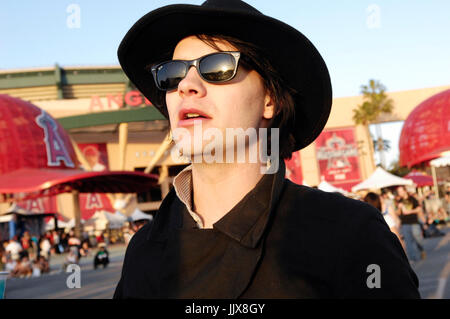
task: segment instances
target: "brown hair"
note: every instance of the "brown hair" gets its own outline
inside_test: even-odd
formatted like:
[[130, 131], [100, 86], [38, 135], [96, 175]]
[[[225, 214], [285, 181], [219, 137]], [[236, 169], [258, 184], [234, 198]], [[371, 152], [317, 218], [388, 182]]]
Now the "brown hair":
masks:
[[[296, 92], [285, 83], [278, 72], [269, 61], [263, 50], [254, 44], [229, 36], [217, 34], [198, 34], [197, 38], [219, 51], [223, 51], [216, 45], [215, 40], [224, 41], [235, 47], [241, 54], [240, 65], [248, 70], [254, 70], [259, 73], [263, 81], [264, 88], [268, 91], [275, 104], [275, 115], [269, 123], [269, 128], [279, 128], [279, 156], [283, 159], [290, 159], [295, 148], [295, 139], [293, 134], [294, 128], [294, 124], [295, 108], [293, 96]], [[268, 144], [267, 146], [269, 153], [271, 148], [270, 130], [268, 130]]]
[[378, 194], [371, 192], [369, 192], [364, 198], [364, 202], [365, 202], [375, 207], [376, 208], [381, 212], [382, 208], [380, 197]]

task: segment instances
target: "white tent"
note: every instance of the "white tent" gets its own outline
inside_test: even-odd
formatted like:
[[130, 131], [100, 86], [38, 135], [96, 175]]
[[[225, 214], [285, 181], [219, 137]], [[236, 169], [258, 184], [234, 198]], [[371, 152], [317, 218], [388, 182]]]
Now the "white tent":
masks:
[[405, 179], [389, 173], [382, 168], [378, 167], [374, 172], [369, 178], [362, 182], [352, 187], [352, 191], [355, 192], [360, 190], [369, 189], [378, 189], [391, 186], [404, 185], [413, 185], [413, 181], [409, 179]]
[[14, 213], [22, 215], [32, 215], [36, 214], [36, 213], [29, 211], [24, 208], [20, 206], [15, 203], [13, 203], [8, 209], [5, 214], [12, 213]]
[[153, 219], [153, 216], [149, 214], [147, 214], [143, 212], [137, 208], [136, 208], [131, 216], [132, 221], [142, 220], [146, 219], [150, 221], [154, 220]]
[[119, 218], [123, 220], [123, 222], [126, 222], [128, 219], [128, 217], [119, 211], [117, 211], [113, 214], [118, 218]]
[[[46, 231], [55, 229], [55, 223], [54, 218], [51, 218], [47, 224], [46, 225]], [[58, 220], [58, 228], [69, 228], [69, 222], [65, 222], [60, 220]], [[73, 223], [74, 225], [74, 221], [73, 219]]]
[[450, 166], [450, 156], [444, 156], [430, 161], [430, 164], [435, 167], [441, 167]]
[[323, 179], [319, 185], [318, 184], [318, 189], [319, 189], [326, 192], [336, 192], [347, 195], [347, 192], [343, 189], [336, 187], [324, 180]]
[[[71, 219], [67, 222], [65, 227], [66, 229], [70, 229], [75, 227], [75, 219], [73, 218]], [[83, 219], [81, 219], [80, 222], [82, 224], [84, 224], [86, 221]], [[59, 225], [58, 227], [60, 227]], [[59, 224], [59, 221], [58, 222]]]
[[108, 226], [110, 229], [114, 229], [121, 228], [124, 224], [126, 222], [127, 218], [121, 214], [117, 212], [116, 213], [112, 213], [105, 211], [104, 212], [104, 213], [108, 220]]
[[4, 215], [0, 216], [0, 223], [10, 222], [10, 221], [14, 219], [14, 215], [12, 214], [7, 214], [9, 215]]
[[103, 210], [101, 211], [96, 211], [94, 215], [86, 222], [86, 225], [95, 227], [95, 229], [102, 230], [107, 229], [105, 228], [116, 229], [121, 228], [124, 224], [126, 220], [126, 219], [121, 216]]

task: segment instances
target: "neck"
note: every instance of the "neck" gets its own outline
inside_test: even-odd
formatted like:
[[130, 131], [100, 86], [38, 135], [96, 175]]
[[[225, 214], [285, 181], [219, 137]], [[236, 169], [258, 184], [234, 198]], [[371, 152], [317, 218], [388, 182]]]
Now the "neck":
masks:
[[192, 168], [192, 173], [194, 194], [193, 199], [194, 205], [194, 209], [201, 218], [203, 222], [204, 228], [212, 228], [213, 224], [225, 215], [249, 192], [253, 189], [262, 177], [261, 168], [262, 163], [215, 163], [211, 164], [201, 163], [193, 163]]

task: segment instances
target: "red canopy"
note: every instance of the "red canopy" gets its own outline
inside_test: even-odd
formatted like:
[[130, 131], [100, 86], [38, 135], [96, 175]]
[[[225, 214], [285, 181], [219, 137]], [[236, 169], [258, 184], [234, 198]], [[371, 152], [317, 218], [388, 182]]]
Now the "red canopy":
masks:
[[403, 177], [403, 178], [412, 180], [416, 185], [420, 187], [425, 186], [432, 186], [433, 184], [433, 178], [430, 176], [424, 173], [417, 171], [411, 171], [410, 173]]
[[80, 170], [61, 170], [63, 169], [45, 170], [29, 169], [25, 168], [0, 176], [0, 194], [28, 193], [34, 193], [29, 196], [23, 194], [19, 197], [23, 198], [53, 195], [64, 192], [69, 192], [73, 190], [77, 190], [81, 193], [126, 193], [141, 192], [155, 186], [157, 182], [156, 176], [139, 172], [118, 171], [87, 172]]
[[130, 193], [143, 191], [157, 184], [157, 176], [138, 172], [122, 171], [87, 172], [80, 169], [70, 138], [60, 124], [47, 113], [31, 103], [5, 95], [0, 95], [0, 195], [11, 196], [25, 198], [32, 196], [52, 195], [73, 190], [84, 192]]
[[404, 124], [401, 134], [399, 143], [400, 153], [400, 165], [410, 167], [425, 161], [433, 159], [440, 156], [444, 152], [450, 150], [450, 89], [433, 96], [418, 105], [409, 115]]

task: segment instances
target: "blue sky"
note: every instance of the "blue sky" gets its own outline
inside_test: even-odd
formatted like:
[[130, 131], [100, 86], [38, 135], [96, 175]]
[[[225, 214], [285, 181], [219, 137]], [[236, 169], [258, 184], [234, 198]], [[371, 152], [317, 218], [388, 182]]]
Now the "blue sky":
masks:
[[[359, 94], [360, 86], [371, 78], [381, 80], [390, 91], [404, 90], [449, 84], [450, 64], [450, 1], [443, 0], [419, 1], [391, 1], [319, 0], [313, 1], [283, 0], [275, 1], [249, 0], [248, 2], [260, 10], [297, 28], [311, 40], [322, 54], [329, 68], [335, 97], [348, 96]], [[116, 54], [118, 45], [123, 36], [135, 21], [149, 11], [166, 4], [175, 3], [179, 1], [145, 0], [112, 1], [100, 0], [59, 0], [21, 1], [5, 0], [0, 2], [0, 69], [21, 68], [48, 66], [58, 63], [63, 66], [80, 65], [118, 64]], [[71, 3], [80, 7], [80, 28], [69, 28], [66, 21], [70, 14], [66, 10]], [[375, 4], [379, 10], [378, 24], [369, 24], [375, 13], [370, 6]], [[199, 4], [203, 1], [183, 1], [187, 3]]]
[[[299, 30], [313, 42], [327, 63], [332, 81], [334, 97], [350, 96], [360, 94], [360, 86], [372, 78], [379, 80], [391, 91], [405, 90], [450, 84], [450, 0], [405, 0], [401, 1], [329, 0], [304, 1], [294, 0], [248, 0], [247, 2], [266, 14], [286, 22]], [[121, 39], [134, 22], [147, 12], [164, 5], [176, 3], [180, 1], [146, 0], [110, 1], [102, 0], [14, 0], [2, 0], [0, 4], [0, 69], [22, 68], [51, 66], [57, 63], [63, 66], [84, 65], [118, 65], [116, 52]], [[80, 10], [79, 28], [69, 28], [67, 21], [73, 12], [66, 12], [72, 3]], [[184, 3], [201, 4], [203, 1], [183, 1]]]

